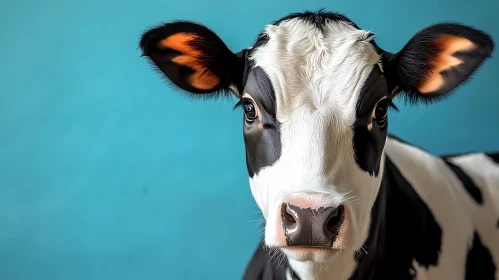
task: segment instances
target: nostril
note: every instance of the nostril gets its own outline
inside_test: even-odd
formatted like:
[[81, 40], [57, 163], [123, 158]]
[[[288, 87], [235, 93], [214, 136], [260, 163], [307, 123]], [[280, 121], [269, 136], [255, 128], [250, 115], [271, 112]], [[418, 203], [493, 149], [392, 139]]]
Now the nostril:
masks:
[[331, 213], [329, 219], [327, 223], [327, 230], [331, 233], [335, 234], [338, 230], [338, 226], [343, 218], [344, 208], [343, 210], [343, 205], [340, 205], [340, 206], [336, 208], [334, 212]]
[[344, 206], [341, 205], [337, 207], [333, 206], [316, 208], [301, 208], [288, 203], [282, 203], [280, 209], [282, 230], [285, 236], [287, 246], [299, 246], [318, 247], [331, 248], [340, 231], [341, 226], [345, 217], [345, 213]]
[[289, 207], [287, 203], [283, 203], [281, 207], [281, 215], [283, 223], [288, 227], [293, 225], [296, 224], [295, 214]]

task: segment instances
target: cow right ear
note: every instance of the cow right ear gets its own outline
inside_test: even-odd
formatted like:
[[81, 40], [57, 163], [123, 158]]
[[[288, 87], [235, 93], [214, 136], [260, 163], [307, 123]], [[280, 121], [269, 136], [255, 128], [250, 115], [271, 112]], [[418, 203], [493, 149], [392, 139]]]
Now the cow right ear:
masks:
[[393, 55], [385, 54], [383, 63], [385, 71], [394, 94], [403, 91], [411, 101], [422, 101], [427, 103], [447, 97], [461, 85], [468, 81], [480, 66], [490, 57], [494, 47], [494, 42], [489, 35], [472, 27], [454, 23], [440, 23], [425, 28], [413, 36], [400, 52]]
[[177, 87], [190, 93], [205, 95], [231, 91], [239, 97], [242, 91], [242, 79], [244, 67], [244, 51], [236, 54], [229, 50], [223, 41], [212, 31], [206, 27], [192, 22], [182, 21], [176, 21], [152, 28], [143, 34], [140, 41], [140, 47], [143, 53], [162, 74]]

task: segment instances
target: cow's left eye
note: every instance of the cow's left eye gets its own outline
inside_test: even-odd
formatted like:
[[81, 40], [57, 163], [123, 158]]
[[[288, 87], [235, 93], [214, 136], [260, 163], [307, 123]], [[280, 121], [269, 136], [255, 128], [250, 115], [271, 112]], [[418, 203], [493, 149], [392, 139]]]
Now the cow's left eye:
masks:
[[388, 100], [386, 97], [378, 102], [374, 110], [373, 115], [373, 119], [382, 127], [383, 127], [386, 121], [388, 109]]

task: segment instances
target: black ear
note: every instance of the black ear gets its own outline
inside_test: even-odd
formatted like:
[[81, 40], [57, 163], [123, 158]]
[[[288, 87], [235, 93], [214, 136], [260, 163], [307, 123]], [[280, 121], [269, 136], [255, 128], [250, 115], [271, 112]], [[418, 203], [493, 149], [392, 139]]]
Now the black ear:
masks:
[[192, 22], [182, 21], [176, 21], [152, 28], [143, 34], [140, 41], [140, 46], [144, 56], [148, 57], [155, 67], [169, 79], [173, 84], [187, 92], [206, 95], [206, 94], [233, 91], [237, 96], [242, 89], [242, 79], [244, 63], [244, 52], [236, 54], [229, 50], [225, 44], [216, 34], [206, 27]]
[[385, 53], [383, 62], [386, 74], [395, 94], [401, 91], [405, 92], [410, 101], [417, 101], [430, 102], [446, 96], [462, 84], [466, 82], [491, 54], [494, 48], [494, 43], [491, 37], [483, 32], [468, 26], [454, 23], [443, 23], [430, 26], [417, 33], [405, 46], [401, 51], [393, 55]]

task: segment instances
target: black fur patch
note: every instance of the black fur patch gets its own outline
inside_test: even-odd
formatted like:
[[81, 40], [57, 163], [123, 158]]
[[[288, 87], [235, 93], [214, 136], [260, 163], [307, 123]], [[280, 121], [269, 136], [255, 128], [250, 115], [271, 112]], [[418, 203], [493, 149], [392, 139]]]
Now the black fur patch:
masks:
[[486, 155], [492, 160], [497, 163], [499, 164], [499, 153], [487, 153]]
[[325, 25], [329, 22], [333, 22], [342, 21], [346, 22], [350, 24], [357, 29], [360, 29], [355, 23], [348, 18], [342, 14], [332, 12], [328, 12], [323, 9], [321, 9], [315, 12], [311, 11], [300, 12], [298, 13], [292, 13], [274, 22], [274, 25], [278, 25], [284, 21], [285, 21], [297, 18], [314, 25], [318, 29], [323, 33]]
[[477, 152], [469, 151], [469, 152], [465, 152], [457, 153], [448, 154], [440, 155], [441, 158], [445, 160], [447, 160], [458, 157], [463, 156], [469, 155]]
[[[421, 265], [427, 268], [432, 265], [437, 265], [441, 247], [442, 233], [440, 226], [435, 219], [432, 212], [426, 204], [419, 196], [409, 182], [405, 179], [396, 166], [387, 156], [386, 159], [386, 184], [388, 189], [387, 210], [386, 239], [388, 240], [387, 245], [395, 254], [391, 255], [393, 262], [397, 258], [404, 256], [406, 260], [411, 262], [410, 266], [412, 269], [412, 259], [414, 259]], [[407, 240], [412, 240], [411, 244], [407, 246]]]
[[259, 113], [259, 117], [250, 123], [243, 118], [243, 124], [244, 138], [246, 149], [246, 160], [249, 176], [251, 177], [261, 169], [274, 163], [279, 159], [281, 152], [280, 125], [276, 119], [276, 102], [274, 89], [270, 80], [264, 71], [260, 67], [256, 67], [249, 74], [244, 92], [248, 93], [256, 103]]
[[365, 245], [369, 254], [361, 256], [358, 267], [350, 279], [354, 280], [373, 279], [389, 279], [406, 280], [413, 279], [416, 273], [412, 264], [415, 259], [422, 267], [436, 266], [438, 262], [442, 239], [442, 231], [429, 208], [403, 176], [393, 162], [387, 156], [386, 160], [384, 178], [373, 209], [369, 236]]
[[492, 256], [488, 249], [482, 244], [480, 237], [476, 231], [474, 234], [472, 246], [468, 252], [467, 256], [466, 267], [466, 273], [465, 280], [473, 280], [477, 279], [484, 280], [495, 280], [495, 275], [496, 267], [493, 261]]
[[451, 169], [456, 175], [462, 183], [464, 187], [469, 194], [477, 203], [481, 205], [483, 204], [483, 200], [482, 193], [481, 191], [470, 177], [459, 167], [448, 160], [444, 160], [444, 161]]
[[[372, 119], [372, 113], [377, 102], [383, 97], [388, 95], [386, 82], [379, 67], [375, 65], [362, 88], [356, 107], [356, 120], [354, 128], [353, 144], [355, 159], [360, 168], [372, 175], [378, 176], [382, 152], [386, 139], [388, 127], [388, 118], [384, 126], [380, 126]], [[369, 123], [373, 125], [371, 130], [368, 130]]]

